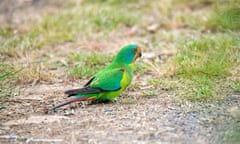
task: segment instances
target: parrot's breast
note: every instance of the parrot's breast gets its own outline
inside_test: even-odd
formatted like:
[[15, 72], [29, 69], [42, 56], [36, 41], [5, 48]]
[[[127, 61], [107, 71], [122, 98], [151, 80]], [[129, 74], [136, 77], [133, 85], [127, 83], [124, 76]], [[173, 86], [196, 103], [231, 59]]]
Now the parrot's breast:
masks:
[[123, 76], [121, 82], [121, 89], [122, 91], [126, 89], [126, 87], [130, 84], [132, 79], [131, 76], [130, 71], [129, 73], [126, 69], [123, 74]]

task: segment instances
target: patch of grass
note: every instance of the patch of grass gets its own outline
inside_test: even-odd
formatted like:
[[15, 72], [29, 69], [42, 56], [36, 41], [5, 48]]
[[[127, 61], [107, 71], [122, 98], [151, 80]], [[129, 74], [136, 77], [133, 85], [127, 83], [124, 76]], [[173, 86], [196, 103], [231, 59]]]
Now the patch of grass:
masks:
[[151, 78], [153, 79], [149, 79], [148, 82], [147, 80], [148, 84], [153, 85], [159, 85], [163, 84], [162, 80], [155, 78]]
[[69, 56], [68, 63], [81, 62], [92, 65], [105, 65], [105, 64], [110, 62], [113, 58], [110, 54], [96, 53], [89, 54], [85, 53], [81, 53], [77, 54], [75, 53], [71, 53]]
[[237, 48], [238, 44], [238, 40], [235, 38], [228, 37], [224, 36], [211, 36], [207, 37], [204, 37], [199, 40], [195, 40], [188, 42], [186, 42], [186, 44], [183, 49], [182, 48], [179, 54], [178, 53], [177, 61], [179, 65], [178, 70], [178, 74], [180, 74], [184, 76], [201, 75], [218, 76], [225, 76], [229, 74], [229, 69], [227, 68], [231, 68], [234, 65], [236, 60], [237, 60], [239, 51]]
[[49, 69], [45, 67], [44, 64], [29, 64], [28, 66], [24, 67], [22, 71], [17, 75], [21, 77], [19, 77], [16, 79], [16, 83], [29, 84], [35, 85], [35, 84], [40, 82], [43, 81], [50, 81], [52, 77], [52, 74], [47, 70]]
[[111, 1], [97, 1], [93, 2], [89, 1], [83, 1], [80, 5], [76, 5], [72, 7], [53, 17], [52, 16], [46, 17], [43, 24], [41, 28], [42, 28], [43, 32], [48, 33], [47, 35], [52, 35], [53, 37], [64, 36], [66, 37], [62, 39], [68, 38], [72, 39], [75, 35], [81, 33], [88, 34], [101, 32], [106, 33], [116, 30], [122, 25], [131, 26], [135, 24], [139, 21], [137, 15], [138, 17], [138, 12], [134, 11], [134, 9], [128, 9], [121, 3], [114, 3]]
[[138, 82], [134, 82], [134, 80], [131, 84], [131, 88], [136, 89], [140, 87], [142, 85]]
[[88, 78], [92, 76], [97, 73], [97, 72], [103, 68], [103, 65], [101, 68], [100, 66], [96, 67], [93, 68], [93, 67], [86, 65], [81, 65], [83, 66], [77, 65], [75, 65], [70, 71], [69, 69], [68, 75], [71, 76], [79, 78]]
[[232, 83], [231, 86], [234, 90], [234, 91], [239, 92], [240, 92], [240, 80], [237, 81]]
[[[239, 47], [239, 43], [238, 39], [232, 36], [227, 35], [223, 35], [208, 35], [196, 40], [186, 41], [184, 47], [179, 51], [175, 60], [177, 64], [176, 70], [179, 77], [185, 79], [190, 80], [190, 83], [185, 83], [185, 88], [182, 90], [185, 91], [185, 96], [191, 100], [201, 100], [214, 97], [219, 89], [216, 87], [218, 80], [223, 79], [231, 75], [231, 69], [237, 64], [240, 53]], [[221, 85], [225, 85], [223, 82]]]
[[14, 67], [8, 64], [0, 64], [0, 73], [1, 71], [0, 76], [0, 81], [2, 81], [14, 75], [18, 72], [20, 71], [16, 71]]
[[3, 86], [3, 88], [7, 87], [16, 86], [16, 84], [35, 84], [41, 81], [47, 81], [51, 79], [52, 75], [53, 74], [48, 71], [48, 68], [46, 68], [45, 63], [39, 62], [31, 62], [33, 63], [15, 64], [16, 65], [10, 64], [0, 64], [0, 87]]
[[143, 96], [148, 97], [156, 96], [157, 95], [155, 90], [145, 90], [147, 91], [143, 91], [142, 94]]
[[[131, 26], [135, 24], [139, 21], [138, 20], [131, 9], [127, 12], [124, 10], [127, 10], [118, 6], [120, 5], [108, 5], [107, 2], [106, 3], [95, 5], [97, 4], [93, 4], [94, 7], [91, 8], [92, 10], [88, 12], [87, 18], [88, 16], [89, 18], [89, 24], [92, 24], [91, 27], [94, 31], [98, 31], [102, 30], [107, 31], [115, 30], [119, 28], [119, 26]], [[118, 8], [118, 11], [112, 9], [114, 8]], [[96, 8], [97, 7], [100, 9], [96, 10]], [[104, 8], [101, 6], [105, 6]]]
[[21, 71], [21, 69], [17, 70], [16, 70], [14, 66], [7, 64], [2, 63], [1, 65], [0, 63], [0, 99], [8, 95], [11, 95], [13, 92], [12, 88], [10, 88], [10, 84], [13, 84], [15, 79], [16, 74]]
[[212, 96], [216, 96], [215, 92], [216, 88], [214, 84], [214, 81], [210, 78], [208, 76], [202, 75], [204, 76], [200, 76], [192, 77], [193, 85], [195, 85], [192, 90], [193, 94], [194, 95], [189, 96], [189, 99], [194, 100], [201, 100], [211, 98]]
[[[2, 35], [8, 35], [8, 39], [0, 40], [0, 54], [9, 56], [10, 57], [17, 57], [23, 55], [31, 50], [41, 48], [47, 45], [55, 44], [68, 41], [75, 41], [76, 37], [81, 36], [81, 38], [84, 37], [92, 36], [93, 33], [102, 33], [105, 35], [110, 32], [115, 31], [124, 26], [128, 27], [133, 25], [140, 21], [138, 18], [139, 13], [136, 8], [129, 9], [121, 3], [117, 4], [110, 1], [104, 2], [100, 1], [92, 3], [85, 1], [80, 4], [75, 4], [74, 6], [68, 7], [58, 12], [51, 15], [45, 15], [42, 20], [42, 23], [37, 24], [31, 29], [29, 31], [22, 34], [14, 33], [10, 33], [5, 30], [1, 30], [0, 33]], [[16, 54], [16, 50], [18, 51]]]
[[0, 89], [0, 99], [5, 97], [6, 96], [14, 95], [18, 95], [18, 92], [14, 91], [14, 88], [12, 87], [8, 88], [10, 87], [1, 86]]
[[106, 54], [96, 53], [90, 55], [82, 53], [80, 54], [75, 54], [73, 53], [69, 56], [68, 63], [73, 64], [74, 64], [74, 67], [69, 69], [68, 73], [70, 77], [71, 76], [81, 78], [88, 78], [91, 76], [92, 76], [100, 70], [104, 68], [105, 66], [109, 64], [109, 63], [112, 59], [112, 56]]
[[[41, 22], [34, 25], [29, 23], [30, 27], [28, 30], [19, 32], [12, 29], [6, 29], [0, 30], [0, 60], [9, 61], [24, 58], [29, 56], [36, 58], [36, 51], [46, 46], [46, 51], [54, 45], [56, 45], [60, 43], [77, 41], [78, 37], [82, 39], [87, 39], [91, 37], [90, 39], [105, 39], [109, 33], [117, 31], [123, 27], [127, 27], [132, 26], [139, 21], [138, 17], [140, 13], [137, 9], [134, 2], [128, 3], [131, 8], [125, 7], [124, 3], [120, 2], [108, 1], [104, 2], [100, 1], [95, 2], [85, 1], [79, 3], [70, 1], [71, 4], [66, 7], [57, 13], [55, 12], [43, 15]], [[107, 56], [100, 57], [95, 54], [92, 56], [87, 56], [87, 59], [83, 59], [75, 57], [76, 61], [86, 61], [83, 63], [74, 63], [74, 67], [69, 71], [69, 75], [80, 77], [88, 77], [94, 74], [103, 67], [104, 60], [109, 57]], [[52, 65], [45, 65], [43, 63], [25, 66], [24, 65], [23, 71], [18, 74], [18, 82], [23, 83], [30, 83], [34, 81], [44, 80], [48, 79], [51, 74], [48, 74], [48, 67], [57, 67]], [[15, 65], [15, 70], [22, 66]], [[88, 64], [87, 64], [89, 60], [93, 62]], [[31, 59], [29, 59], [30, 63]]]
[[215, 4], [215, 8], [214, 10], [208, 19], [207, 24], [210, 27], [215, 29], [226, 30], [239, 30], [240, 28], [240, 2], [236, 0], [231, 0], [227, 1], [221, 1]]
[[13, 34], [13, 30], [11, 29], [1, 29], [0, 27], [0, 39], [2, 37], [6, 37], [12, 35]]
[[139, 74], [142, 75], [147, 73], [151, 71], [151, 66], [145, 63], [140, 63], [142, 64], [136, 64], [135, 66], [135, 70], [134, 71]]
[[34, 40], [35, 42], [36, 37], [35, 33], [30, 33], [26, 35], [14, 35], [5, 40], [1, 41], [0, 42], [0, 54], [6, 57], [6, 56], [11, 57], [16, 56], [14, 57], [19, 57], [23, 55], [29, 50], [33, 47], [35, 46]]

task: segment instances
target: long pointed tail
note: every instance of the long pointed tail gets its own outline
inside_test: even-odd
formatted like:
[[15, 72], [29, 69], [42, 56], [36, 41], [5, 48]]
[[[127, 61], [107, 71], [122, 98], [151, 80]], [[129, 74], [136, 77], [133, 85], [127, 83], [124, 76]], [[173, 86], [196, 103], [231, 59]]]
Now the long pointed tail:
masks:
[[48, 111], [51, 111], [66, 105], [71, 103], [79, 101], [83, 101], [88, 100], [89, 97], [88, 97], [84, 96], [86, 97], [82, 97], [76, 98], [76, 97], [71, 99], [68, 101], [62, 103], [53, 107], [46, 110], [45, 113], [48, 113]]

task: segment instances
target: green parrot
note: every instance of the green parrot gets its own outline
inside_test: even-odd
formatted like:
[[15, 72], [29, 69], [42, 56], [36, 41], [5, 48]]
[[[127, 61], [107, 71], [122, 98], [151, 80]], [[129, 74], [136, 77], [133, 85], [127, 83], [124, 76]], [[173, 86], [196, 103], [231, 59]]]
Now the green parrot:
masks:
[[80, 101], [109, 101], [113, 100], [120, 95], [122, 91], [123, 91], [128, 87], [132, 80], [135, 62], [137, 58], [141, 57], [141, 49], [138, 45], [132, 44], [124, 47], [120, 50], [113, 60], [111, 64], [110, 63], [107, 67], [100, 71], [94, 76], [85, 84], [83, 88], [69, 90], [64, 93], [68, 95], [68, 97], [73, 97], [73, 98], [65, 102], [48, 109], [46, 110], [49, 111], [54, 110], [65, 105], [75, 102]]

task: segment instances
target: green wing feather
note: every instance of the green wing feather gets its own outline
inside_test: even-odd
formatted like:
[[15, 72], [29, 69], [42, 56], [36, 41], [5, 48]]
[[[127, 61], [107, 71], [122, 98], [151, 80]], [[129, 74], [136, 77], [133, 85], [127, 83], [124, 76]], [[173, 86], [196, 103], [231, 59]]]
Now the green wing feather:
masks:
[[116, 91], [120, 89], [121, 89], [121, 81], [123, 77], [124, 69], [118, 69], [120, 68], [116, 69], [105, 70], [97, 74], [95, 77], [89, 85], [90, 85], [90, 87], [94, 88], [98, 88], [104, 91]]

